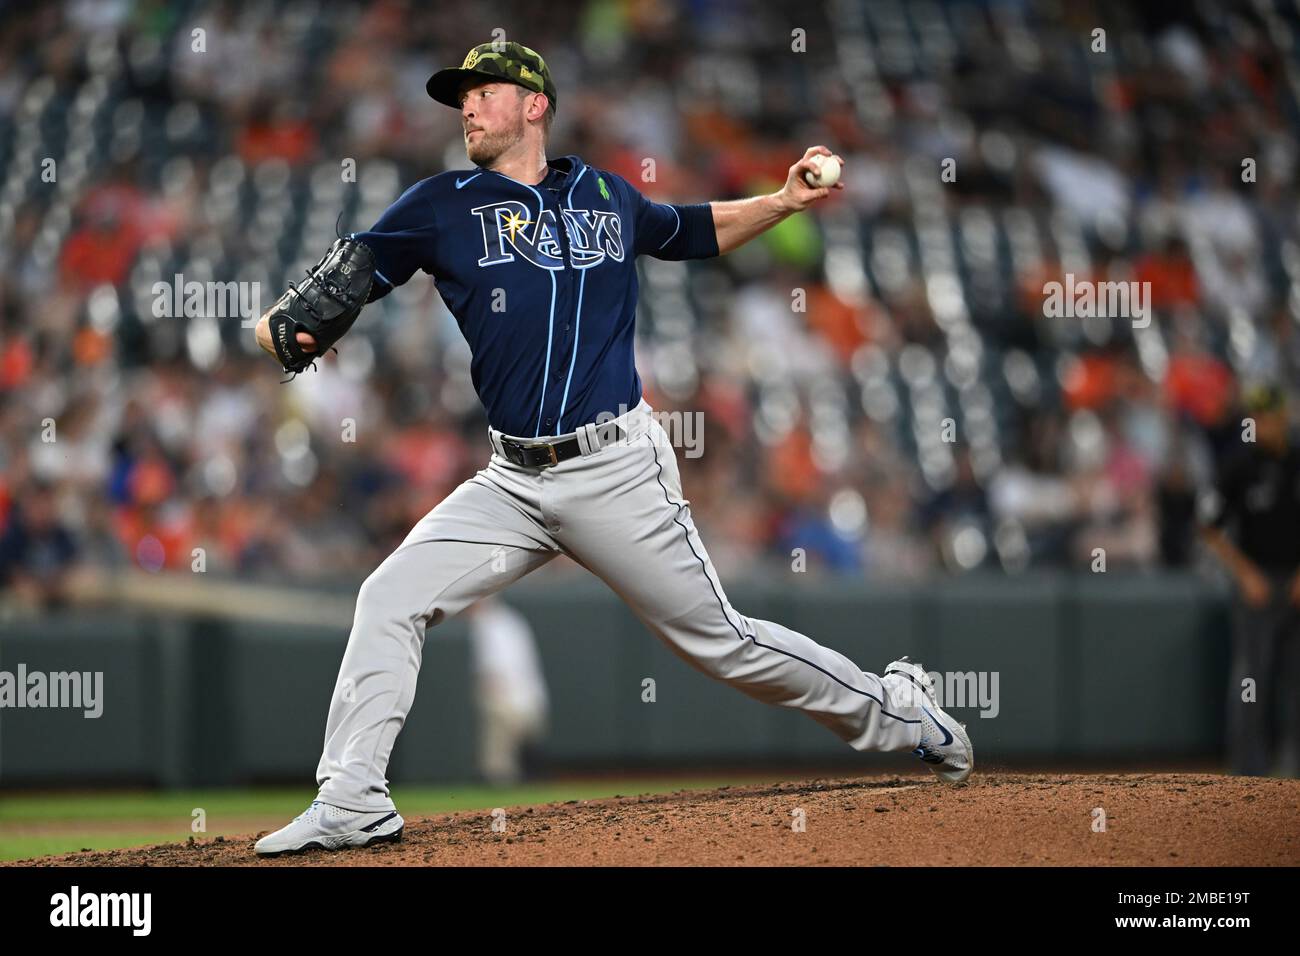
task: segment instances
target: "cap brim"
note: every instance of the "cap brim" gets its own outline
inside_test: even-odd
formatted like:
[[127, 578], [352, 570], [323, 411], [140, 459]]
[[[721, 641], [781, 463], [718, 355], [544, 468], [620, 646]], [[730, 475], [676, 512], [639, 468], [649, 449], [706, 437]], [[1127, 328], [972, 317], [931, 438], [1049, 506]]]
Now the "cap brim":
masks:
[[466, 78], [475, 77], [490, 81], [505, 82], [500, 75], [470, 69], [448, 68], [437, 72], [426, 82], [426, 90], [429, 96], [436, 101], [453, 108], [460, 109], [458, 97], [460, 87]]

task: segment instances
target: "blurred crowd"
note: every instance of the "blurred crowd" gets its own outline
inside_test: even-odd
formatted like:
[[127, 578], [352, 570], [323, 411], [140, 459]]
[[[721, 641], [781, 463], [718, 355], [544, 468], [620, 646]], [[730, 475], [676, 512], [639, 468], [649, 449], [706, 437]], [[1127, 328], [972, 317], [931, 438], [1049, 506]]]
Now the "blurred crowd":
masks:
[[[173, 277], [261, 282], [263, 309], [325, 250], [336, 229], [365, 228], [411, 182], [467, 165], [458, 115], [425, 96], [424, 80], [500, 29], [546, 56], [561, 95], [549, 149], [622, 174], [657, 201], [696, 202], [775, 190], [806, 146], [824, 142], [846, 159], [846, 190], [726, 258], [682, 264], [644, 260], [638, 360], [651, 404], [701, 416], [704, 454], [681, 462], [695, 519], [724, 578], [771, 567], [890, 580], [985, 569], [1090, 568], [1102, 548], [1108, 570], [1191, 566], [1199, 561], [1196, 502], [1241, 441], [1244, 389], [1268, 382], [1292, 394], [1300, 381], [1300, 236], [1296, 200], [1299, 23], [1284, 5], [1083, 4], [586, 0], [559, 4], [258, 2], [187, 3], [73, 0], [5, 10], [0, 35], [0, 578], [8, 592], [38, 602], [57, 600], [70, 576], [91, 569], [200, 570], [261, 580], [357, 580], [376, 566], [422, 515], [487, 460], [486, 424], [468, 382], [468, 352], [427, 275], [373, 305], [318, 370], [283, 385], [277, 364], [254, 346], [251, 316], [158, 317], [152, 286]], [[1075, 280], [1149, 282], [1151, 318], [1046, 316], [1044, 283]]]

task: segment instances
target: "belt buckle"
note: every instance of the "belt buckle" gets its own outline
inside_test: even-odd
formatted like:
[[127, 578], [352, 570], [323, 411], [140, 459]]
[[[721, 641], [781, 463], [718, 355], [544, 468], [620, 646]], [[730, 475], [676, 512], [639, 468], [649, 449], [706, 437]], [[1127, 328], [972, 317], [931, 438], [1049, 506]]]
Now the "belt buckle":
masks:
[[521, 447], [528, 448], [544, 448], [548, 451], [550, 460], [549, 464], [543, 464], [537, 467], [543, 468], [558, 465], [558, 459], [555, 444], [551, 442], [539, 441], [521, 443]]

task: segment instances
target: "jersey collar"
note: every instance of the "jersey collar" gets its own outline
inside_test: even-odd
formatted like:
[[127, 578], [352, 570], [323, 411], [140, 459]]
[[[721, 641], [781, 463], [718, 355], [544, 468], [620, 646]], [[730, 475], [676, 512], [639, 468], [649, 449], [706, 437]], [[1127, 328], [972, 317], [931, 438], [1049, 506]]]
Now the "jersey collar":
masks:
[[494, 172], [502, 178], [534, 190], [549, 189], [564, 191], [582, 175], [585, 165], [576, 153], [547, 160], [548, 171], [543, 180], [534, 185], [525, 184], [501, 173], [481, 167], [486, 172]]

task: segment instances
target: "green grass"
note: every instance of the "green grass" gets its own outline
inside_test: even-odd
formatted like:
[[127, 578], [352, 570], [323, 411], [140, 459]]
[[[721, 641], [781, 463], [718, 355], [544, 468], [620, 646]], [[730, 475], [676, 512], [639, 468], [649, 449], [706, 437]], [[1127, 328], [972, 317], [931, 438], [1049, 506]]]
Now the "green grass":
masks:
[[[305, 808], [315, 795], [311, 788], [220, 789], [185, 791], [124, 791], [39, 793], [0, 797], [0, 861], [80, 851], [84, 848], [107, 849], [170, 842], [182, 842], [190, 836], [194, 809], [202, 809], [206, 816], [204, 832], [192, 834], [201, 839], [242, 834], [286, 823]], [[500, 788], [477, 785], [393, 787], [392, 796], [407, 819], [440, 813], [652, 793], [667, 793], [682, 789], [708, 789], [763, 780], [757, 776], [724, 778], [642, 778], [556, 781]], [[39, 827], [41, 832], [21, 832]]]
[[[24, 860], [43, 856], [64, 854], [84, 849], [105, 850], [134, 846], [173, 842], [180, 842], [183, 838], [178, 836], [176, 832], [144, 832], [122, 831], [109, 834], [101, 834], [72, 837], [60, 835], [38, 836], [0, 836], [0, 861]], [[201, 834], [205, 838], [217, 834]]]

